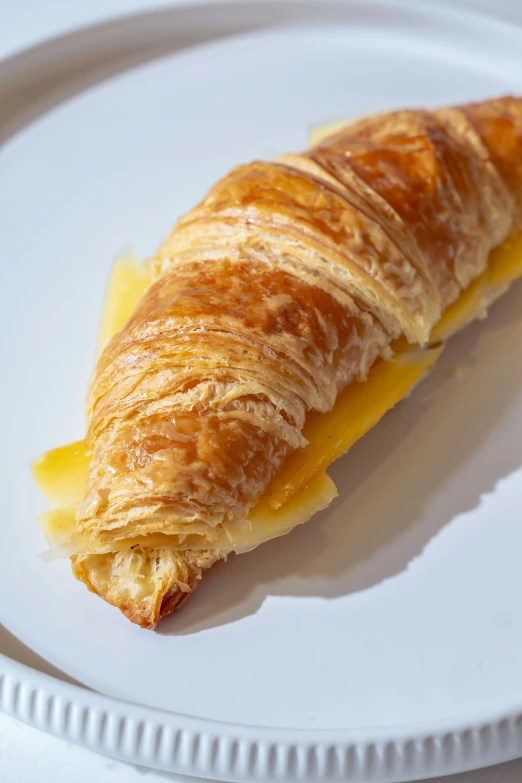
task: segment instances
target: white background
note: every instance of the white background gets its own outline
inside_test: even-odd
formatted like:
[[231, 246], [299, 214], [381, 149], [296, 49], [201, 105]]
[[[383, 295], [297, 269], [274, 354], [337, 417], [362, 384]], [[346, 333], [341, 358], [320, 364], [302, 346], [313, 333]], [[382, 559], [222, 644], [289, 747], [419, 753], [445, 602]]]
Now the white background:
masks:
[[[20, 724], [0, 714], [0, 783], [65, 783], [71, 781], [78, 783], [131, 783], [136, 780], [142, 783], [165, 780], [183, 780], [178, 776], [154, 772], [106, 759]], [[169, 4], [164, 0], [63, 0], [3, 0], [0, 4], [0, 59], [45, 38], [101, 19]], [[519, 783], [522, 779], [522, 760], [498, 767], [443, 779], [449, 783]], [[522, 3], [517, 0], [459, 0], [463, 4], [484, 9], [494, 9], [495, 13], [516, 21], [517, 17], [522, 21]]]

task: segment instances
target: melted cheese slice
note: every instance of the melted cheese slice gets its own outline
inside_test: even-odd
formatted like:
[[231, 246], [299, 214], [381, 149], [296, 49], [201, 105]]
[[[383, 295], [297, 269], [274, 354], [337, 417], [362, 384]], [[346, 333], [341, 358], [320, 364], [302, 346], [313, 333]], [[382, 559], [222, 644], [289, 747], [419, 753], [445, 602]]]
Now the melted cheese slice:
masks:
[[86, 450], [85, 440], [81, 440], [50, 450], [30, 463], [34, 479], [53, 509], [76, 506], [84, 496], [86, 488], [90, 458]]
[[[352, 384], [341, 392], [332, 411], [325, 414], [312, 413], [308, 418], [303, 433], [309, 444], [291, 455], [265, 495], [249, 515], [250, 527], [235, 533], [232, 541], [225, 534], [215, 542], [215, 549], [247, 551], [272, 538], [285, 534], [327, 506], [337, 494], [335, 485], [323, 471], [368, 431], [413, 388], [439, 357], [443, 346], [439, 345], [423, 350], [411, 350], [403, 340], [394, 345], [396, 356], [392, 361], [379, 360], [371, 369], [366, 381]], [[39, 519], [50, 544], [54, 548], [67, 547], [75, 531], [75, 509], [85, 491], [89, 461], [83, 440], [46, 453], [32, 464], [34, 478], [53, 508]], [[484, 315], [486, 306], [504, 292], [508, 285], [522, 275], [522, 230], [491, 252], [487, 270], [468, 287], [457, 301], [447, 308], [432, 333], [432, 343], [439, 343], [471, 321]], [[109, 282], [100, 324], [98, 343], [100, 352], [116, 332], [124, 326], [152, 279], [147, 266], [128, 255], [117, 258]], [[344, 120], [315, 128], [310, 135], [310, 144], [315, 144], [346, 124]], [[155, 535], [122, 542], [122, 548], [127, 545], [169, 546], [169, 536]]]
[[280, 508], [293, 498], [321, 471], [325, 469], [344, 453], [365, 434], [392, 408], [407, 394], [439, 357], [443, 349], [443, 344], [430, 349], [406, 352], [397, 356], [393, 361], [378, 360], [372, 367], [365, 382], [353, 382], [340, 393], [332, 410], [326, 413], [310, 413], [302, 433], [308, 441], [308, 445], [292, 453], [273, 483], [271, 489], [270, 506], [275, 509]]
[[[48, 452], [32, 464], [33, 477], [52, 507], [50, 511], [44, 512], [39, 521], [51, 546], [58, 550], [67, 550], [74, 535], [76, 527], [76, 507], [83, 497], [87, 481], [90, 456], [86, 453], [84, 441], [78, 441]], [[215, 550], [243, 552], [248, 551], [270, 539], [286, 534], [324, 508], [337, 496], [337, 490], [331, 479], [324, 473], [319, 472], [302, 492], [281, 510], [275, 511], [270, 505], [267, 498], [262, 499], [251, 512], [249, 518], [250, 526], [235, 531], [230, 535], [221, 530], [214, 543]], [[163, 547], [176, 546], [177, 540], [161, 533], [121, 542], [121, 549], [137, 545]], [[195, 541], [194, 548], [201, 547], [201, 542]], [[191, 542], [187, 541], [186, 548], [191, 548]]]
[[111, 339], [129, 320], [143, 294], [152, 282], [152, 276], [147, 264], [139, 260], [131, 253], [121, 253], [114, 261], [107, 288], [99, 326], [97, 347], [99, 356]]

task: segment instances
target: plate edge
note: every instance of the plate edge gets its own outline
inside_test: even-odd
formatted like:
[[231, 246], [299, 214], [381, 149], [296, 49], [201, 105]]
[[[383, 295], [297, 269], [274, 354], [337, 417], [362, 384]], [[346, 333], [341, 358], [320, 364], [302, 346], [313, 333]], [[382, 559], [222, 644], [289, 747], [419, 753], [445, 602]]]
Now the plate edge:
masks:
[[[479, 722], [466, 722], [457, 728], [438, 731], [427, 728], [391, 726], [371, 731], [378, 739], [364, 740], [364, 730], [329, 731], [283, 730], [234, 725], [187, 717], [136, 705], [101, 695], [30, 668], [0, 653], [0, 711], [29, 725], [97, 752], [124, 761], [179, 774], [231, 781], [270, 781], [278, 778], [288, 780], [327, 781], [346, 780], [388, 783], [460, 772], [511, 760], [522, 755], [522, 708]], [[429, 0], [421, 7], [406, 0], [391, 0], [390, 4], [419, 12], [437, 9]], [[475, 9], [458, 7], [459, 15], [482, 16]], [[37, 45], [16, 52], [17, 56], [31, 52]], [[493, 18], [496, 23], [506, 25], [506, 21]], [[122, 21], [124, 14], [113, 21]]]
[[364, 731], [337, 731], [281, 730], [247, 726], [239, 727], [220, 722], [193, 718], [135, 705], [96, 693], [37, 671], [0, 654], [0, 711], [31, 726], [104, 755], [147, 767], [184, 775], [241, 783], [248, 781], [336, 781], [345, 780], [390, 783], [466, 771], [514, 759], [522, 755], [522, 710], [475, 723], [465, 721], [453, 731], [416, 727], [383, 727], [372, 740], [364, 739]]

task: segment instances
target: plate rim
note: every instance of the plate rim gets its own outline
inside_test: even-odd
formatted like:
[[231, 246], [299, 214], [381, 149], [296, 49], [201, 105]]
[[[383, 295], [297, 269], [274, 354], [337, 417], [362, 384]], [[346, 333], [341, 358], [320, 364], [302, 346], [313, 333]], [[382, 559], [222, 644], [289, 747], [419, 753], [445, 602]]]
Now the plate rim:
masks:
[[452, 727], [435, 727], [429, 723], [372, 729], [373, 737], [365, 737], [364, 729], [339, 730], [281, 729], [234, 724], [173, 713], [116, 699], [61, 680], [20, 663], [0, 653], [0, 711], [37, 729], [110, 757], [146, 767], [194, 777], [238, 783], [246, 781], [361, 781], [389, 783], [456, 773], [489, 766], [519, 758], [522, 751], [522, 710], [518, 708], [489, 717], [478, 717], [451, 721]]
[[[485, 714], [406, 725], [388, 725], [368, 730], [364, 728], [319, 730], [261, 727], [194, 717], [136, 704], [94, 692], [82, 686], [65, 682], [0, 653], [0, 711], [34, 727], [102, 754], [140, 765], [190, 776], [232, 781], [315, 780], [401, 781], [454, 773], [507, 761], [522, 756], [522, 704], [496, 711], [490, 708]], [[429, 0], [420, 4], [410, 0], [365, 0], [366, 5], [387, 6], [419, 16], [456, 17], [462, 20], [485, 20], [520, 38], [520, 29], [467, 6], [450, 9], [447, 5], [436, 6]], [[146, 16], [154, 11], [123, 16], [85, 28], [79, 28], [16, 53], [15, 57], [0, 61], [0, 70], [14, 60], [20, 65], [38, 51], [87, 32], [91, 38], [105, 28], [118, 25], [128, 19]], [[274, 5], [270, 0], [197, 0], [192, 3], [176, 3], [169, 11], [239, 5], [244, 9]], [[320, 0], [284, 0], [283, 6], [325, 7]], [[361, 5], [361, 0], [326, 0], [329, 6]], [[74, 89], [73, 97], [85, 91], [85, 86]], [[14, 131], [16, 135], [32, 118]], [[49, 106], [38, 113], [46, 114]]]

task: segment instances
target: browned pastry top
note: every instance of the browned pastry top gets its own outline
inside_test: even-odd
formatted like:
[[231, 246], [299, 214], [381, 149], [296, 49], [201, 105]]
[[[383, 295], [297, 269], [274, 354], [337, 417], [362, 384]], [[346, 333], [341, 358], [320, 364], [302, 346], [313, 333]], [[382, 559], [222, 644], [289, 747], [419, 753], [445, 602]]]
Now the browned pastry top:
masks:
[[[212, 550], [218, 533], [248, 524], [248, 514], [288, 455], [303, 444], [302, 429], [308, 411], [329, 411], [340, 389], [356, 379], [364, 379], [372, 363], [387, 351], [391, 341], [403, 334], [410, 342], [424, 344], [443, 310], [486, 266], [489, 252], [519, 225], [522, 200], [522, 99], [509, 97], [431, 112], [406, 110], [364, 119], [346, 127], [303, 154], [240, 166], [218, 182], [196, 208], [180, 220], [151, 264], [157, 277], [128, 323], [111, 342], [98, 363], [89, 398], [89, 444], [93, 454], [87, 494], [77, 513], [78, 530], [92, 553], [125, 550], [127, 538], [156, 532], [176, 536], [177, 564], [190, 563], [194, 575], [207, 554], [212, 561], [223, 553]], [[156, 589], [156, 622], [160, 596], [174, 604], [172, 585], [187, 578], [171, 571], [170, 588]], [[133, 552], [139, 570], [162, 557], [146, 547]], [[83, 579], [99, 592], [104, 592], [85, 571], [90, 558], [82, 558]], [[109, 564], [124, 555], [98, 555]]]

